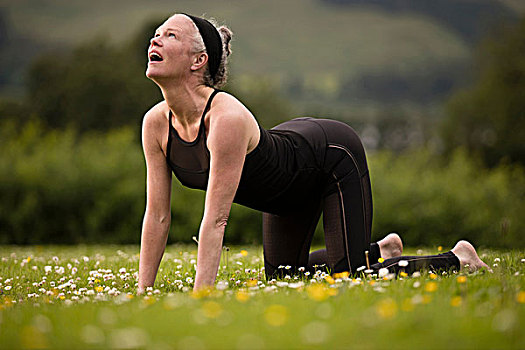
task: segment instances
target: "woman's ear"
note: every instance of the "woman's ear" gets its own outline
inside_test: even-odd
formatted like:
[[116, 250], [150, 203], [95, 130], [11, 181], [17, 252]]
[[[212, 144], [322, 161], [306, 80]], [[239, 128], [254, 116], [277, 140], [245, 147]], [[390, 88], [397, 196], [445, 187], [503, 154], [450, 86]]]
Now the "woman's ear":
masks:
[[208, 57], [206, 53], [204, 52], [203, 52], [196, 54], [194, 57], [192, 66], [189, 68], [193, 71], [199, 70], [201, 68], [207, 63], [208, 59]]

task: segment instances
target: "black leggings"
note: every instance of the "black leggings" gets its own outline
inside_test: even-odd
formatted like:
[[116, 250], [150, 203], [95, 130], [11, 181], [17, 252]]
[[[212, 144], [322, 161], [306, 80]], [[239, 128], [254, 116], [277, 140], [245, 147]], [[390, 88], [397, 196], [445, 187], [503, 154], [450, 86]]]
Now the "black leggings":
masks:
[[[364, 149], [358, 136], [352, 128], [341, 122], [324, 119], [303, 118], [286, 123], [288, 130], [300, 130], [312, 145], [322, 145], [313, 151], [322, 155], [318, 161], [325, 180], [321, 189], [305, 189], [318, 193], [314, 197], [319, 199], [300, 206], [290, 214], [282, 216], [267, 213], [263, 213], [263, 241], [266, 277], [271, 278], [292, 272], [302, 267], [309, 271], [314, 271], [317, 265], [324, 265], [332, 273], [347, 271], [354, 274], [359, 267], [366, 265], [365, 251], [369, 251], [369, 260], [372, 268], [376, 270], [385, 267], [392, 271], [397, 271], [399, 258], [389, 259], [381, 264], [377, 261], [381, 257], [379, 246], [371, 241], [372, 213], [372, 199], [370, 179]], [[454, 267], [459, 268], [459, 261], [452, 252], [436, 256], [402, 257], [410, 263], [403, 270], [408, 273], [430, 266], [447, 269]], [[326, 249], [316, 251], [309, 254], [310, 244], [322, 211]], [[280, 270], [279, 266], [291, 266]], [[311, 130], [305, 133], [305, 128]]]

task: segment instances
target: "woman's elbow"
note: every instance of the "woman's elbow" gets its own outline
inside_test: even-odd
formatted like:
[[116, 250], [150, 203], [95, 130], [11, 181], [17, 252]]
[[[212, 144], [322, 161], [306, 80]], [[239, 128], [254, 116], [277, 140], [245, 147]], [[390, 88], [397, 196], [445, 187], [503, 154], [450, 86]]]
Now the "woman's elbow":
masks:
[[226, 227], [228, 223], [229, 215], [227, 214], [219, 214], [215, 215], [204, 215], [203, 220], [201, 225], [208, 230], [208, 229], [212, 229], [214, 230], [219, 229], [223, 231]]
[[215, 222], [215, 226], [216, 228], [225, 229], [228, 223], [229, 215], [227, 214], [223, 215], [219, 215], [216, 219]]
[[167, 214], [165, 215], [163, 215], [156, 218], [158, 224], [160, 225], [164, 225], [169, 226], [171, 221], [171, 215]]
[[169, 228], [171, 221], [171, 213], [165, 213], [153, 212], [148, 210], [147, 209], [144, 217], [144, 221], [157, 226], [166, 226]]

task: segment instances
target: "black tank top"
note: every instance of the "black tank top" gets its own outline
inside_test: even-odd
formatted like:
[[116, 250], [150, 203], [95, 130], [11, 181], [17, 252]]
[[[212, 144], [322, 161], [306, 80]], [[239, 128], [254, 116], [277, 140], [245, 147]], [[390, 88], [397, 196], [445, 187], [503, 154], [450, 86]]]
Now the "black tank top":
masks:
[[[260, 138], [258, 145], [246, 156], [238, 189], [234, 198], [234, 202], [258, 210], [275, 214], [285, 214], [298, 205], [315, 198], [309, 190], [319, 188], [320, 175], [319, 168], [311, 147], [306, 140], [296, 133], [283, 130], [266, 130], [259, 126]], [[172, 111], [169, 112], [169, 131], [167, 149], [167, 162], [177, 179], [185, 186], [196, 189], [206, 190], [209, 176], [210, 160], [210, 154], [206, 144], [206, 135], [204, 121], [205, 116], [209, 110], [213, 99], [220, 90], [215, 90], [209, 98], [202, 115], [199, 129], [196, 139], [190, 142], [183, 141], [173, 126], [172, 121]]]

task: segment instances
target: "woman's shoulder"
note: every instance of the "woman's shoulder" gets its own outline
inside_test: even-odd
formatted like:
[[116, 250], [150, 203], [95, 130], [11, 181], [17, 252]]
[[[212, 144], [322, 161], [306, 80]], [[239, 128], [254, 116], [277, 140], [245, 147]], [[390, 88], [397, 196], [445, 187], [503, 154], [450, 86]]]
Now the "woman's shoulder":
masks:
[[150, 108], [145, 114], [143, 118], [143, 126], [146, 128], [165, 128], [168, 121], [169, 108], [165, 100], [158, 103]]
[[153, 119], [161, 117], [165, 117], [166, 119], [166, 115], [169, 111], [169, 107], [164, 99], [153, 106], [145, 113], [144, 118], [145, 119]]
[[234, 96], [229, 93], [224, 91], [220, 91], [215, 97], [213, 101], [213, 111], [212, 111], [215, 116], [220, 116], [242, 118], [253, 118], [252, 114], [246, 106], [238, 99]]
[[[221, 135], [226, 132], [229, 135], [238, 135], [236, 139], [240, 140], [244, 139], [240, 135], [244, 135], [248, 141], [248, 152], [254, 149], [258, 144], [260, 137], [259, 126], [254, 116], [244, 104], [231, 94], [227, 93], [219, 93], [213, 101], [209, 125], [210, 135], [214, 134]], [[210, 136], [212, 140], [217, 138]], [[219, 137], [218, 140], [223, 139]]]

